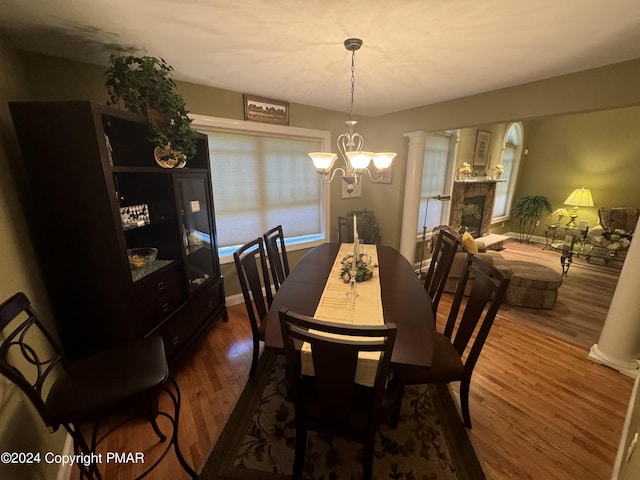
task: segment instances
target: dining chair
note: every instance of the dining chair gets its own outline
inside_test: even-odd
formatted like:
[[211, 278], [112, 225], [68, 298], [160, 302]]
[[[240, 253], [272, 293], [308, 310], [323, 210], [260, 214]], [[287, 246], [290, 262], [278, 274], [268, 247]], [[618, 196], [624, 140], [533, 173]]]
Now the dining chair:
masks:
[[353, 222], [353, 218], [342, 216], [338, 216], [338, 243], [354, 243]]
[[280, 286], [284, 281], [290, 272], [283, 231], [282, 226], [278, 225], [265, 233], [263, 237], [275, 290], [278, 291]]
[[425, 278], [424, 287], [428, 294], [431, 300], [431, 304], [434, 315], [436, 314], [439, 303], [456, 254], [461, 244], [459, 236], [444, 228], [439, 228], [435, 234], [435, 240], [430, 265]]
[[273, 299], [273, 295], [269, 283], [269, 278], [263, 240], [259, 237], [238, 249], [234, 254], [234, 259], [239, 281], [252, 331], [253, 345], [253, 356], [249, 374], [250, 378], [254, 375], [258, 362], [260, 346], [260, 341], [264, 341], [267, 322], [266, 318]]
[[[46, 425], [53, 432], [63, 427], [73, 439], [74, 454], [94, 454], [98, 446], [106, 437], [125, 422], [120, 421], [106, 432], [98, 435], [100, 424], [113, 415], [129, 420], [137, 418], [132, 412], [144, 412], [161, 443], [167, 439], [157, 424], [157, 416], [168, 418], [173, 430], [170, 440], [162, 453], [138, 478], [144, 477], [156, 467], [173, 446], [180, 464], [190, 477], [196, 479], [197, 475], [184, 459], [178, 444], [180, 393], [177, 383], [170, 377], [162, 338], [153, 336], [97, 353], [71, 364], [66, 359], [62, 349], [34, 309], [24, 293], [20, 292], [1, 303], [0, 311], [0, 373], [18, 387], [27, 397]], [[85, 464], [79, 461], [80, 479], [102, 479], [97, 463]], [[173, 407], [173, 412], [158, 410], [159, 394], [166, 394]]]
[[[338, 216], [338, 239], [339, 243], [353, 243], [354, 239], [353, 224], [353, 217], [349, 216]], [[357, 226], [360, 243], [373, 243], [372, 238], [374, 234], [374, 224], [369, 216], [357, 216]]]
[[[372, 475], [375, 436], [380, 424], [390, 412], [395, 403], [394, 391], [386, 387], [390, 369], [390, 360], [396, 336], [396, 326], [392, 324], [369, 326], [348, 325], [323, 321], [295, 313], [283, 308], [279, 312], [286, 362], [286, 377], [289, 394], [294, 403], [296, 434], [293, 479], [301, 479], [304, 465], [308, 430], [319, 432], [363, 443], [364, 451], [362, 466], [364, 479], [371, 479]], [[355, 382], [359, 352], [376, 352], [380, 355], [372, 386], [365, 386]], [[299, 342], [308, 342], [311, 348], [313, 375], [303, 373]]]
[[[469, 392], [472, 373], [499, 308], [504, 298], [509, 280], [493, 266], [474, 255], [468, 253], [465, 271], [458, 285], [443, 334], [435, 331], [433, 359], [430, 367], [407, 366], [394, 372], [395, 380], [398, 384], [398, 400], [392, 414], [391, 425], [396, 426], [398, 422], [404, 387], [411, 384], [445, 383], [460, 381], [460, 396], [461, 410], [466, 427], [471, 428], [471, 422], [469, 410]], [[465, 288], [470, 277], [474, 279], [466, 297]]]

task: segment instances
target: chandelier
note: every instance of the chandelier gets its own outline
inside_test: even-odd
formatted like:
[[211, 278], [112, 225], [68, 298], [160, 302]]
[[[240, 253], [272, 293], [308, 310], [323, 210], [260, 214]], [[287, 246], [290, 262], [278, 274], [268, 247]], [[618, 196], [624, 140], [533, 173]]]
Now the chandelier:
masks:
[[[353, 108], [355, 85], [355, 52], [362, 46], [363, 42], [360, 38], [349, 38], [344, 41], [344, 45], [347, 50], [352, 52], [351, 67], [351, 85], [349, 119], [345, 122], [348, 128], [347, 132], [341, 134], [337, 140], [337, 149], [344, 163], [344, 167], [337, 167], [332, 170], [333, 165], [339, 154], [327, 152], [313, 152], [309, 153], [316, 169], [324, 183], [330, 183], [334, 178], [337, 172], [341, 172], [341, 178], [347, 185], [347, 193], [352, 194], [356, 184], [360, 182], [362, 176], [366, 173], [373, 182], [380, 182], [384, 177], [383, 172], [390, 167], [392, 161], [397, 154], [393, 152], [375, 152], [363, 151], [364, 139], [359, 133], [354, 132], [354, 127], [357, 123], [353, 118]], [[374, 176], [369, 169], [372, 160], [380, 176]]]

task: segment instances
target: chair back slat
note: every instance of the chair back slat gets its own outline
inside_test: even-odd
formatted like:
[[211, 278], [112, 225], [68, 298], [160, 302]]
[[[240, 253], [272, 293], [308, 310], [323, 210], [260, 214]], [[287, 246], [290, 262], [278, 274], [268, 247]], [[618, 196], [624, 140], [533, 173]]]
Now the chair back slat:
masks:
[[283, 232], [282, 226], [279, 225], [266, 232], [263, 236], [272, 278], [275, 290], [277, 291], [290, 272]]
[[338, 216], [338, 243], [354, 243], [353, 224], [353, 220], [354, 219], [342, 216]]
[[461, 243], [459, 237], [445, 229], [442, 228], [437, 231], [433, 251], [429, 268], [425, 279], [424, 286], [431, 299], [433, 312], [436, 313], [446, 282], [454, 260], [456, 253], [459, 249]]
[[314, 369], [314, 385], [318, 403], [323, 406], [322, 414], [325, 421], [343, 424], [348, 421], [355, 383], [354, 382], [358, 360], [358, 350], [352, 346], [329, 341], [318, 340], [311, 342], [311, 347]]
[[[456, 350], [462, 358], [471, 341], [471, 347], [464, 361], [465, 370], [470, 373], [473, 369], [482, 349], [496, 315], [505, 295], [509, 280], [493, 266], [474, 255], [468, 254], [464, 273], [458, 285], [447, 323], [445, 328], [444, 335], [451, 339]], [[462, 314], [459, 313], [464, 299], [466, 300]], [[465, 289], [468, 290], [468, 295], [465, 299]], [[470, 288], [466, 285], [471, 281]]]
[[258, 238], [246, 244], [234, 253], [234, 260], [246, 308], [252, 328], [256, 331], [266, 316], [273, 300], [273, 296], [268, 284], [269, 279], [265, 254], [262, 238]]

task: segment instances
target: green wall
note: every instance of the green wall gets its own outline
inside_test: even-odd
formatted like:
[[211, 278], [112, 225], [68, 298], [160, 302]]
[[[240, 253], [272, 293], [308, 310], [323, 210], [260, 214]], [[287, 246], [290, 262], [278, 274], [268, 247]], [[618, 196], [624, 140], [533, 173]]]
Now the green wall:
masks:
[[548, 197], [554, 208], [565, 207], [563, 202], [575, 188], [585, 187], [592, 191], [595, 207], [580, 207], [579, 219], [588, 220], [591, 228], [598, 223], [597, 208], [604, 206], [640, 206], [640, 190], [637, 185], [640, 173], [640, 106], [585, 114], [567, 115], [528, 121], [525, 125], [527, 154], [523, 160], [518, 188], [518, 195], [544, 195]]

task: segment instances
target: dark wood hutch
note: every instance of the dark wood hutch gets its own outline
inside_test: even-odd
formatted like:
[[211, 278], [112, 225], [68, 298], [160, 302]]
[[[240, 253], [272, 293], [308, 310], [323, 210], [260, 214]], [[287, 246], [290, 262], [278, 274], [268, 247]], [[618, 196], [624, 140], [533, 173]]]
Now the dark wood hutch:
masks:
[[[28, 185], [25, 201], [31, 233], [60, 336], [67, 356], [73, 361], [110, 346], [156, 333], [163, 338], [170, 363], [174, 364], [215, 320], [228, 317], [218, 255], [207, 137], [198, 134], [196, 155], [181, 169], [163, 169], [156, 163], [145, 117], [85, 101], [69, 102], [10, 102], [9, 106], [20, 146]], [[157, 259], [142, 268], [131, 268], [126, 250], [141, 247], [158, 248]]]

